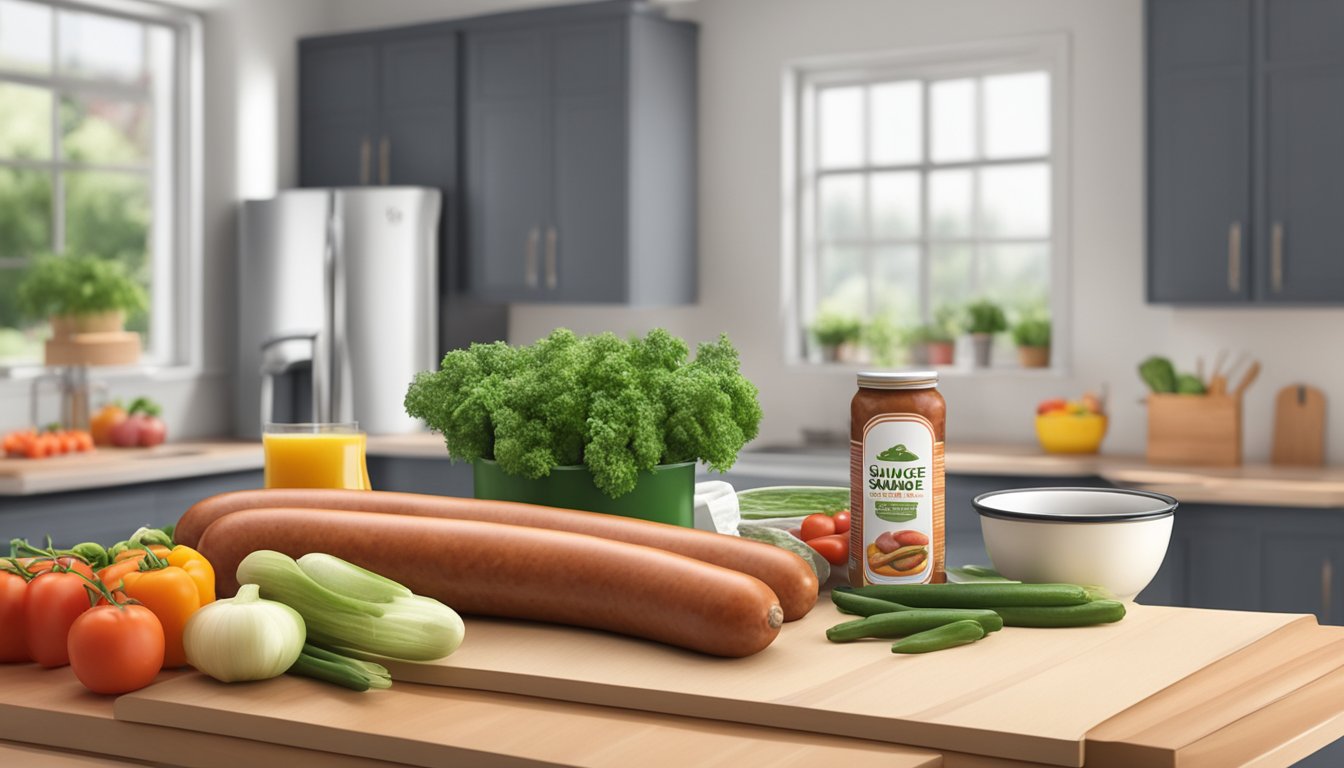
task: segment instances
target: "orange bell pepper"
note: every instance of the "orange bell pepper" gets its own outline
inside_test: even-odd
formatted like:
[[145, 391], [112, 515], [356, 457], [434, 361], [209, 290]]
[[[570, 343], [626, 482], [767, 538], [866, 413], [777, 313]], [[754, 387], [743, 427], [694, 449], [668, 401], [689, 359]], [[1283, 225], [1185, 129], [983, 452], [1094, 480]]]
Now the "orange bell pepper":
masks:
[[[138, 560], [144, 557], [145, 549], [141, 547], [134, 547], [118, 553], [114, 558], [114, 562], [121, 562], [128, 559], [133, 559]], [[170, 552], [170, 548], [162, 545], [154, 544], [149, 546], [148, 550], [152, 552], [157, 556], [161, 558], [166, 558]]]
[[201, 591], [195, 579], [188, 571], [150, 552], [145, 555], [138, 568], [122, 576], [122, 590], [128, 598], [135, 600], [152, 611], [162, 624], [165, 640], [164, 669], [184, 666], [187, 662], [183, 645], [183, 634], [187, 621], [201, 606]]

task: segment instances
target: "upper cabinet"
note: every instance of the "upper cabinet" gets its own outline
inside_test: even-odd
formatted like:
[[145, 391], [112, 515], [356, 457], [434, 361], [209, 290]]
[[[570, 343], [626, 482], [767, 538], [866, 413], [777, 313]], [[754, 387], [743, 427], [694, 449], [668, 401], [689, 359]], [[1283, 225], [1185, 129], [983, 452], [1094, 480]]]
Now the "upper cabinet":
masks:
[[1337, 222], [1344, 207], [1344, 49], [1333, 42], [1344, 37], [1344, 4], [1333, 0], [1148, 0], [1147, 9], [1148, 112], [1148, 299], [1154, 303], [1336, 303], [1344, 301], [1344, 242]]
[[651, 304], [689, 303], [695, 300], [696, 28], [623, 4], [621, 13], [588, 13], [574, 18], [541, 10], [464, 28], [465, 219], [468, 290], [475, 295], [507, 301]]
[[309, 39], [300, 42], [300, 126], [299, 135], [300, 183], [304, 186], [423, 185], [452, 190], [457, 186], [457, 38], [455, 32], [438, 30], [418, 34], [401, 31]]

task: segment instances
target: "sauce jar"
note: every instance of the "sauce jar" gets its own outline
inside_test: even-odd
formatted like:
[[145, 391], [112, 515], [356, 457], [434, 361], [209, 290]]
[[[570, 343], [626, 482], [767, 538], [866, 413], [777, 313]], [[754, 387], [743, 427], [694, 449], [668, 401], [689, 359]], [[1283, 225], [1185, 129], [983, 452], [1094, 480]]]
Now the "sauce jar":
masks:
[[945, 401], [937, 389], [937, 373], [933, 371], [907, 372], [858, 372], [858, 391], [851, 402], [851, 511], [849, 583], [857, 588], [868, 584], [937, 583], [945, 582], [945, 492], [944, 459]]

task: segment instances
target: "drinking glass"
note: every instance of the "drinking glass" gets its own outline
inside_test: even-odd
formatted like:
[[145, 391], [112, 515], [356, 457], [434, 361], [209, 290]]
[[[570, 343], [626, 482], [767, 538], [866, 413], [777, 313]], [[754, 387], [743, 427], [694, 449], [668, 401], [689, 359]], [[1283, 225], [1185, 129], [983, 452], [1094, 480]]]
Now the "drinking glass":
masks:
[[266, 488], [322, 488], [367, 490], [371, 489], [366, 466], [366, 437], [355, 422], [340, 423], [266, 423], [263, 430], [264, 462], [264, 483]]

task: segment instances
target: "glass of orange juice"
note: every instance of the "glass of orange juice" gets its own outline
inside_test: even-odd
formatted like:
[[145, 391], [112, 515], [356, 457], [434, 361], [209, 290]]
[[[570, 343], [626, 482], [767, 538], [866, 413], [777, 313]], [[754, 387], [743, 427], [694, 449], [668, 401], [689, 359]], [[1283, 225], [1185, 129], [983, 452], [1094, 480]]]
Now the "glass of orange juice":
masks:
[[267, 423], [263, 430], [264, 464], [264, 483], [266, 488], [322, 488], [367, 490], [371, 489], [366, 466], [366, 437], [355, 422], [341, 423]]

